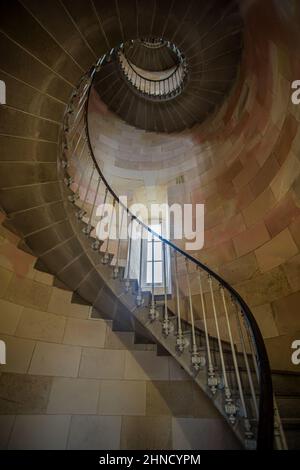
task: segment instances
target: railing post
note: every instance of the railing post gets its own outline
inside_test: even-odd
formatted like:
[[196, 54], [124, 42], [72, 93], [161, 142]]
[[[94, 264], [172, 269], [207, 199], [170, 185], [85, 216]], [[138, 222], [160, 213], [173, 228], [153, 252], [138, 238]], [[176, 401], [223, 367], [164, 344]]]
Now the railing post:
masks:
[[[122, 213], [121, 216], [120, 225], [119, 229], [118, 242], [116, 258], [116, 264], [113, 270], [113, 278], [116, 279], [117, 279], [119, 272], [119, 265], [120, 247], [121, 239], [123, 223], [124, 213], [125, 211], [122, 207], [121, 209]], [[120, 206], [119, 204], [119, 208], [120, 210]]]
[[139, 278], [138, 293], [136, 299], [137, 306], [140, 307], [143, 305], [144, 301], [142, 293], [142, 282], [143, 262], [143, 234], [144, 230], [143, 226], [141, 226], [141, 230], [140, 249], [140, 255], [139, 274]]
[[109, 256], [110, 256], [109, 252], [110, 236], [111, 238], [112, 222], [114, 217], [115, 207], [116, 200], [114, 198], [113, 201], [113, 206], [112, 213], [110, 218], [108, 232], [108, 236], [106, 248], [104, 255], [102, 259], [102, 263], [105, 265], [108, 264], [109, 260]]
[[174, 251], [175, 276], [175, 278], [176, 298], [177, 308], [177, 331], [176, 344], [176, 348], [179, 353], [182, 353], [184, 350], [188, 345], [187, 339], [184, 337], [182, 328], [181, 313], [180, 290], [179, 292], [178, 274], [177, 253], [178, 252]]
[[168, 296], [167, 275], [167, 263], [166, 248], [166, 244], [164, 243], [162, 244], [163, 254], [163, 273], [164, 295], [164, 312], [162, 324], [162, 330], [165, 337], [166, 337], [171, 333], [173, 332], [174, 328], [173, 324], [170, 321], [168, 311]]
[[133, 226], [133, 220], [132, 217], [129, 223], [130, 225], [130, 230], [128, 248], [128, 257], [127, 274], [125, 282], [125, 289], [127, 293], [129, 292], [131, 284], [130, 281], [130, 274], [131, 260], [132, 244]]
[[228, 416], [231, 423], [234, 424], [235, 422], [235, 417], [237, 409], [233, 402], [231, 392], [229, 386], [227, 374], [224, 357], [222, 342], [220, 334], [219, 324], [215, 302], [211, 276], [209, 276], [208, 280], [210, 288], [211, 298], [216, 329], [220, 358], [223, 378], [224, 382], [225, 400], [225, 411]]
[[100, 176], [98, 178], [97, 187], [96, 189], [92, 207], [89, 218], [88, 223], [83, 229], [83, 233], [88, 236], [91, 234], [93, 228], [92, 225], [92, 219], [94, 212], [95, 207], [100, 185], [102, 179]]
[[94, 175], [95, 169], [95, 165], [93, 165], [89, 181], [85, 195], [82, 202], [81, 208], [76, 214], [77, 217], [80, 221], [86, 215], [86, 211], [84, 207], [85, 207], [90, 190], [92, 180]]
[[244, 394], [240, 373], [238, 363], [235, 346], [234, 344], [228, 310], [225, 295], [224, 289], [221, 285], [220, 288], [222, 299], [225, 315], [227, 327], [230, 343], [234, 366], [235, 374], [237, 382], [240, 399], [243, 413], [244, 424], [245, 428], [245, 436], [247, 440], [253, 440], [253, 433], [251, 430], [251, 426], [248, 415]]
[[[85, 128], [84, 125], [79, 136], [76, 144], [74, 149], [73, 150], [73, 154], [75, 154], [79, 145], [80, 142], [83, 137], [83, 133], [85, 130]], [[73, 137], [74, 139], [74, 136]]]
[[149, 312], [149, 318], [153, 321], [157, 319], [159, 315], [159, 314], [156, 307], [155, 296], [155, 259], [154, 240], [154, 236], [152, 235], [151, 245], [152, 255], [152, 278], [151, 299], [151, 304]]
[[74, 204], [80, 197], [80, 189], [85, 176], [88, 169], [87, 160], [87, 155], [83, 155], [85, 156], [82, 158], [85, 148], [86, 142], [85, 145], [84, 145], [78, 161], [79, 165], [80, 164], [82, 159], [83, 161], [83, 170], [81, 173], [80, 177], [76, 190], [73, 194], [68, 196], [69, 203], [70, 202]]
[[189, 301], [190, 317], [191, 321], [192, 341], [192, 348], [191, 357], [192, 367], [197, 371], [201, 368], [205, 366], [206, 362], [206, 360], [204, 356], [200, 355], [197, 344], [196, 339], [195, 325], [194, 318], [194, 313], [192, 297], [190, 281], [189, 268], [189, 266], [187, 258], [185, 259], [187, 278], [188, 293]]
[[203, 292], [200, 268], [199, 271], [199, 281], [200, 293], [202, 312], [204, 327], [206, 346], [207, 350], [208, 366], [208, 380], [207, 378], [208, 385], [213, 395], [217, 392], [217, 387], [219, 383], [218, 377], [216, 376], [215, 369], [213, 364], [211, 351], [210, 344], [210, 340], [208, 331], [207, 318], [206, 309]]
[[258, 405], [254, 386], [253, 381], [251, 370], [249, 364], [247, 353], [245, 346], [245, 344], [244, 337], [241, 325], [240, 317], [239, 308], [235, 303], [234, 299], [232, 299], [232, 301], [235, 307], [236, 320], [239, 336], [242, 349], [242, 351], [247, 372], [248, 379], [251, 392], [252, 399], [256, 418], [258, 420], [259, 416]]
[[[101, 242], [103, 242], [99, 240], [97, 233], [96, 234], [96, 240], [94, 240], [91, 246], [94, 251], [99, 251], [101, 246]], [[106, 188], [105, 191], [104, 199], [102, 207], [102, 209], [100, 217], [100, 224], [101, 222], [104, 214], [106, 202], [108, 194], [108, 188]]]

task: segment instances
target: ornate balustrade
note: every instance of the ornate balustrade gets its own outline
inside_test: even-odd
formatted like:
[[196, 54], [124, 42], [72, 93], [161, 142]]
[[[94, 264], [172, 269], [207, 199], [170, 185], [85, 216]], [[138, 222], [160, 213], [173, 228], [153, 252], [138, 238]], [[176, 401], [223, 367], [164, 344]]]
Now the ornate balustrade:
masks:
[[[245, 448], [258, 449], [272, 449], [274, 437], [274, 417], [271, 372], [262, 334], [248, 306], [238, 293], [221, 277], [188, 253], [180, 249], [169, 240], [158, 234], [123, 205], [101, 171], [92, 149], [89, 131], [89, 98], [95, 74], [103, 64], [119, 51], [113, 50], [105, 56], [85, 75], [72, 95], [66, 114], [62, 137], [61, 163], [65, 176], [64, 180], [69, 192], [69, 201], [73, 206], [79, 221], [84, 222], [83, 231], [90, 240], [90, 244], [103, 264], [110, 267], [111, 277], [122, 283], [125, 295], [134, 297], [136, 302], [134, 314], [162, 343], [203, 389], [226, 419]], [[101, 224], [108, 224], [103, 210], [99, 212], [98, 206], [109, 201], [113, 207], [109, 222], [118, 214], [117, 237], [112, 237], [111, 228], [107, 240], [100, 238]], [[150, 248], [150, 282], [144, 284], [143, 275], [145, 261], [145, 242]], [[277, 448], [285, 448], [284, 437], [277, 412], [275, 418], [276, 442]], [[162, 268], [159, 281], [155, 268], [158, 256]], [[133, 241], [132, 231], [139, 232], [139, 238]], [[129, 239], [124, 239], [119, 235], [125, 231]], [[137, 258], [139, 262], [134, 271], [132, 266]], [[155, 242], [159, 242], [158, 252]]]

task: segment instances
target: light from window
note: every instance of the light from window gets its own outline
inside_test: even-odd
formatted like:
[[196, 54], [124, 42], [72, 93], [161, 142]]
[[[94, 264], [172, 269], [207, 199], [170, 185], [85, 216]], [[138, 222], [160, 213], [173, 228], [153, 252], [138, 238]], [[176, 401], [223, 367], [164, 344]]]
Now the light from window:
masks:
[[[154, 277], [154, 284], [157, 285], [162, 284], [163, 280], [163, 263], [162, 242], [157, 237], [153, 237], [149, 231], [147, 239], [147, 258], [146, 281], [147, 284], [152, 284], [153, 281], [152, 276]], [[159, 235], [161, 235], [161, 224], [150, 225], [150, 227], [153, 231]]]

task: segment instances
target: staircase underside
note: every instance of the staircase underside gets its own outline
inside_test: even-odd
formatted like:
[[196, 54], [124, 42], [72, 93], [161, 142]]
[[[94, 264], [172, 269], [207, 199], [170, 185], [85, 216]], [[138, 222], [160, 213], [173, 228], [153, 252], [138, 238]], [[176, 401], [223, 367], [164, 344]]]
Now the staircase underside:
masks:
[[[150, 131], [165, 132], [169, 133], [181, 131], [203, 121], [221, 105], [234, 85], [240, 64], [243, 41], [242, 37], [243, 25], [237, 7], [232, 3], [209, 2], [209, 6], [203, 7], [201, 2], [193, 2], [190, 9], [188, 5], [182, 9], [182, 19], [179, 26], [174, 15], [170, 15], [169, 20], [170, 26], [164, 29], [164, 38], [173, 42], [185, 58], [188, 67], [187, 80], [182, 93], [173, 98], [165, 101], [142, 96], [128, 81], [121, 70], [117, 58], [100, 70], [96, 79], [96, 89], [102, 101], [126, 122], [136, 127]], [[125, 54], [128, 49], [129, 58], [136, 65], [147, 70], [161, 70], [165, 61], [166, 48], [150, 50], [136, 42], [130, 47], [125, 45]], [[192, 21], [191, 16], [192, 12], [199, 21]], [[176, 34], [172, 33], [172, 28], [176, 29]]]

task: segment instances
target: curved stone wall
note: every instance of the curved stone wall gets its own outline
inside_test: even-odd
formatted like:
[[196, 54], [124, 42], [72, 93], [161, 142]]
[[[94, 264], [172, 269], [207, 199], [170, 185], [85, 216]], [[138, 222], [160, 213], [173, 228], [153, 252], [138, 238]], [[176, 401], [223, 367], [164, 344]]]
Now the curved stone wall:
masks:
[[[291, 342], [300, 335], [299, 307], [300, 289], [300, 229], [300, 107], [291, 102], [291, 83], [300, 76], [299, 62], [300, 50], [294, 45], [299, 43], [299, 32], [296, 27], [300, 18], [300, 10], [297, 2], [275, 5], [270, 2], [257, 2], [245, 12], [246, 31], [245, 58], [239, 83], [230, 99], [224, 106], [218, 117], [193, 133], [194, 140], [202, 146], [203, 152], [212, 162], [204, 171], [200, 168], [198, 176], [191, 172], [185, 174], [185, 195], [187, 200], [205, 204], [206, 216], [205, 247], [197, 254], [200, 260], [217, 269], [223, 277], [235, 286], [251, 307], [264, 335], [270, 356], [272, 369], [297, 369], [291, 362]], [[175, 185], [170, 189], [171, 201], [176, 200], [177, 189]]]
[[[193, 168], [183, 170], [184, 182], [178, 186], [174, 177], [169, 183], [169, 200], [202, 202], [206, 203], [206, 246], [197, 256], [213, 267], [217, 267], [226, 279], [234, 283], [252, 307], [265, 334], [274, 368], [290, 368], [289, 352], [292, 337], [299, 329], [297, 310], [299, 290], [299, 176], [299, 108], [290, 103], [291, 81], [299, 78], [299, 51], [294, 47], [298, 42], [299, 4], [287, 1], [285, 8], [279, 1], [243, 1], [246, 29], [246, 53], [240, 80], [233, 94], [221, 111], [203, 126], [193, 130], [192, 140], [202, 151], [195, 155]], [[154, 10], [140, 2], [119, 2], [119, 10], [113, 2], [54, 1], [10, 0], [2, 2], [1, 29], [0, 79], [7, 83], [7, 105], [0, 108], [1, 182], [1, 204], [9, 218], [10, 225], [36, 250], [42, 246], [45, 251], [75, 235], [68, 223], [57, 174], [57, 144], [63, 112], [71, 91], [84, 71], [103, 53], [126, 37], [134, 37], [136, 25], [128, 11], [135, 11], [144, 35], [153, 19], [141, 13]], [[156, 28], [162, 28], [172, 2], [163, 2], [156, 18]], [[80, 261], [87, 260], [85, 273], [90, 272], [96, 286], [99, 279], [89, 258], [84, 252]], [[182, 18], [181, 1], [176, 3], [171, 21], [178, 26]], [[74, 259], [74, 242], [69, 251], [67, 242], [63, 249], [66, 264]], [[170, 158], [177, 150], [174, 143], [169, 143]], [[78, 258], [72, 267], [76, 271], [78, 267]], [[61, 252], [59, 248], [53, 252], [59, 257]]]
[[91, 117], [95, 151], [104, 171], [114, 186], [132, 194], [133, 188], [167, 186], [169, 203], [188, 202], [205, 204], [205, 248], [194, 254], [204, 263], [218, 270], [223, 277], [235, 286], [249, 304], [263, 332], [274, 369], [295, 369], [290, 360], [291, 344], [300, 334], [299, 306], [300, 296], [300, 236], [300, 106], [292, 104], [292, 82], [300, 77], [299, 59], [300, 51], [294, 44], [299, 44], [299, 33], [297, 29], [300, 15], [298, 2], [281, 3], [269, 1], [265, 2], [243, 2], [245, 25], [245, 52], [239, 79], [230, 97], [219, 112], [204, 124], [182, 133], [169, 136], [140, 131], [129, 126], [111, 114], [94, 98]]

